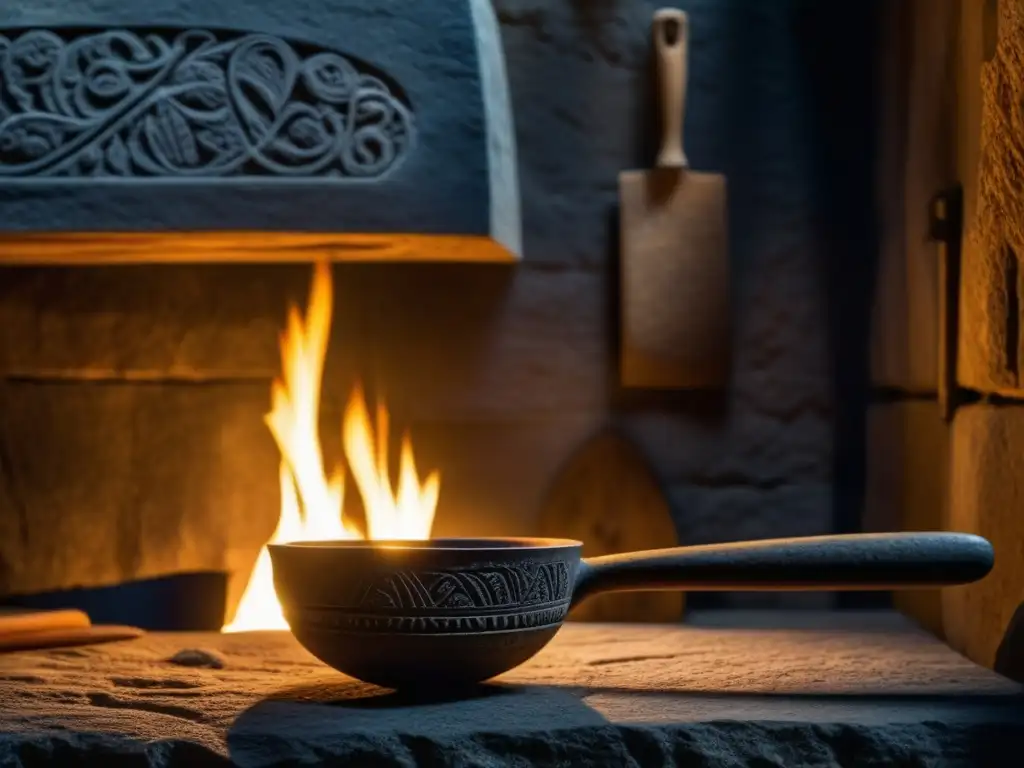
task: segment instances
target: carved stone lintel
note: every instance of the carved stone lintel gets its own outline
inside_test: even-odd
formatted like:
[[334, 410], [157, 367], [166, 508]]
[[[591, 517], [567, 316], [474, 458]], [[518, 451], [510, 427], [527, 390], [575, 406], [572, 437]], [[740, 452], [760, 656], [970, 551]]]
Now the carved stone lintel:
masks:
[[[501, 35], [491, 0], [416, 2], [405, 0], [245, 0], [244, 4], [191, 0], [38, 0], [0, 5], [0, 264], [304, 260], [327, 257], [351, 261], [513, 261], [522, 253], [516, 146]], [[316, 252], [287, 245], [275, 252], [266, 241], [311, 236]], [[232, 246], [212, 249], [198, 240], [230, 233]]]

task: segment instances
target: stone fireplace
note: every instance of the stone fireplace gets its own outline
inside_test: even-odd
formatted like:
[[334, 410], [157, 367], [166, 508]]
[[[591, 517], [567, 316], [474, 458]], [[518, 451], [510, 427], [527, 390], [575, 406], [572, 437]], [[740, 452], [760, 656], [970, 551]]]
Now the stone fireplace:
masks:
[[[648, 0], [334, 0], [211, 2], [192, 0], [43, 0], [0, 9], [0, 605], [83, 608], [97, 623], [132, 624], [152, 633], [138, 642], [0, 657], [0, 699], [17, 702], [0, 717], [0, 761], [141, 754], [150, 765], [298, 764], [309, 754], [385, 765], [585, 762], [666, 765], [729, 759], [811, 765], [823, 749], [842, 764], [903, 759], [908, 742], [922, 761], [1006, 745], [1020, 725], [1021, 640], [1012, 629], [1022, 598], [1018, 465], [1016, 252], [1016, 110], [1007, 108], [1024, 20], [1019, 0], [871, 0], [859, 16], [814, 0], [674, 2], [689, 13], [691, 41], [686, 140], [692, 166], [728, 177], [732, 320], [728, 384], [715, 390], [643, 391], [620, 384], [617, 173], [652, 165], [656, 118]], [[388, 408], [392, 465], [407, 432], [420, 476], [439, 473], [435, 536], [575, 535], [591, 548], [646, 547], [879, 530], [966, 530], [990, 537], [998, 553], [995, 575], [972, 587], [909, 594], [707, 593], [673, 603], [623, 602], [598, 615], [632, 624], [572, 623], [550, 652], [477, 701], [415, 703], [332, 679], [284, 635], [220, 635], [281, 515], [280, 449], [266, 423], [290, 308], [307, 309], [315, 265], [327, 265], [332, 306], [318, 414], [325, 469], [348, 466], [342, 427], [353, 390]], [[962, 239], [928, 218], [937, 195], [962, 188]], [[361, 525], [368, 513], [348, 473], [343, 511]], [[309, 717], [308, 734], [270, 726]], [[118, 719], [124, 710], [141, 714], [137, 733]]]
[[[3, 592], [18, 600], [172, 578], [189, 585], [228, 573], [228, 613], [278, 516], [277, 449], [263, 421], [281, 364], [278, 342], [289, 304], [305, 305], [313, 260], [333, 261], [333, 316], [320, 410], [328, 464], [338, 458], [343, 407], [355, 382], [386, 403], [395, 428], [410, 431], [418, 465], [442, 473], [435, 534], [532, 535], [559, 470], [588, 439], [609, 429], [639, 447], [675, 529], [649, 545], [858, 529], [858, 513], [834, 484], [857, 485], [837, 450], [829, 348], [857, 330], [853, 313], [825, 324], [831, 282], [819, 259], [827, 240], [856, 247], [846, 235], [866, 206], [825, 232], [808, 206], [821, 183], [808, 169], [818, 151], [792, 131], [818, 132], [806, 117], [800, 61], [771, 65], [797, 33], [782, 16], [695, 17], [689, 141], [695, 165], [726, 170], [731, 182], [739, 314], [730, 392], [626, 392], [615, 379], [615, 194], [606, 184], [619, 170], [646, 164], [653, 121], [647, 5], [588, 22], [573, 11], [499, 7], [500, 28], [487, 2], [453, 2], [415, 13], [398, 1], [368, 13], [361, 1], [283, 9], [273, 3], [249, 3], [243, 15], [225, 5], [168, 0], [161, 5], [89, 2], [21, 7], [3, 12], [6, 140], [0, 206], [3, 335]], [[777, 36], [759, 43], [765, 64], [739, 73], [730, 62], [750, 23], [777, 25]], [[75, 594], [111, 620], [165, 627], [161, 617], [131, 615], [139, 604], [103, 593]], [[835, 601], [820, 595], [737, 597], [707, 600], [826, 606]], [[782, 112], [768, 98], [777, 81], [793, 94]], [[870, 99], [866, 83], [851, 82], [853, 98]], [[747, 133], [747, 111], [769, 121]], [[358, 111], [350, 139], [338, 131]], [[565, 83], [547, 85], [552, 72], [564, 72]], [[853, 157], [825, 159], [858, 169]]]
[[[254, 561], [253, 543], [267, 538], [279, 506], [266, 460], [276, 453], [263, 425], [270, 382], [282, 365], [276, 342], [290, 304], [303, 311], [310, 270], [280, 263], [518, 262], [522, 248], [517, 159], [503, 53], [494, 11], [487, 2], [455, 2], [412, 13], [405, 3], [347, 3], [283, 9], [275, 3], [250, 3], [245, 10], [175, 0], [159, 5], [88, 2], [10, 9], [3, 18], [2, 241], [6, 307], [22, 320], [8, 326], [5, 410], [22, 411], [21, 398], [37, 399], [51, 444], [38, 454], [13, 447], [23, 441], [12, 417], [5, 487], [12, 548], [5, 556], [4, 594], [21, 596], [74, 588], [103, 588], [145, 579], [217, 572], [228, 575], [227, 609], [230, 614]], [[324, 423], [339, 432], [337, 401], [358, 381], [379, 389], [369, 352], [393, 310], [372, 297], [376, 274], [342, 267], [338, 309], [316, 333], [335, 337], [323, 405]], [[97, 459], [96, 466], [75, 465], [70, 483], [52, 481], [62, 456], [81, 451]], [[173, 491], [137, 473], [144, 464], [173, 480]], [[414, 352], [406, 364], [432, 378]], [[52, 322], [65, 328], [52, 337], [43, 328]]]

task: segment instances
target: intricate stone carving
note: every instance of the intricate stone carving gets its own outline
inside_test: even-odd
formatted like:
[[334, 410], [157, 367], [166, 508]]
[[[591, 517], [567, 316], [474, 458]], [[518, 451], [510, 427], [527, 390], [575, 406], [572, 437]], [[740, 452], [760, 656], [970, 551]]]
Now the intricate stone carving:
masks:
[[0, 38], [0, 177], [124, 177], [215, 178], [251, 176], [380, 178], [398, 166], [414, 146], [415, 130], [412, 113], [402, 94], [366, 65], [335, 52], [316, 49], [263, 34], [230, 34], [200, 30], [169, 32], [121, 30], [81, 33], [33, 29]]
[[468, 568], [439, 571], [399, 571], [369, 580], [357, 593], [355, 604], [349, 607], [303, 607], [292, 611], [291, 622], [320, 630], [431, 633], [474, 633], [545, 627], [561, 623], [567, 614], [571, 597], [573, 568], [566, 561], [480, 564]]

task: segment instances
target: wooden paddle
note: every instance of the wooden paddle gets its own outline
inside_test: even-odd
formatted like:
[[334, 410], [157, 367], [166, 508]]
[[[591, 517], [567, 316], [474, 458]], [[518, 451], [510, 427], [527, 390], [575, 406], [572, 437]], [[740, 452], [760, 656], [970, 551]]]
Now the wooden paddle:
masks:
[[623, 387], [716, 389], [727, 383], [730, 355], [730, 317], [726, 179], [723, 175], [691, 171], [683, 145], [689, 31], [688, 16], [680, 10], [664, 9], [655, 13], [653, 28], [660, 84], [662, 142], [655, 169], [626, 171], [620, 174], [621, 300], [620, 376]]

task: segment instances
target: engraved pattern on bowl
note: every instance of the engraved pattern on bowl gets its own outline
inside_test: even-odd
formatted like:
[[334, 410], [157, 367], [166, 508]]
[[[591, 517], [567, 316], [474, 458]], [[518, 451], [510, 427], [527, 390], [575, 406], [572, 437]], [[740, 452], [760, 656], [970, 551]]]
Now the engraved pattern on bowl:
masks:
[[421, 570], [402, 570], [381, 574], [360, 584], [352, 604], [343, 606], [293, 606], [287, 611], [290, 624], [320, 631], [431, 634], [476, 634], [557, 626], [566, 618], [571, 600], [575, 563], [571, 561], [525, 562], [480, 564], [461, 568]]

